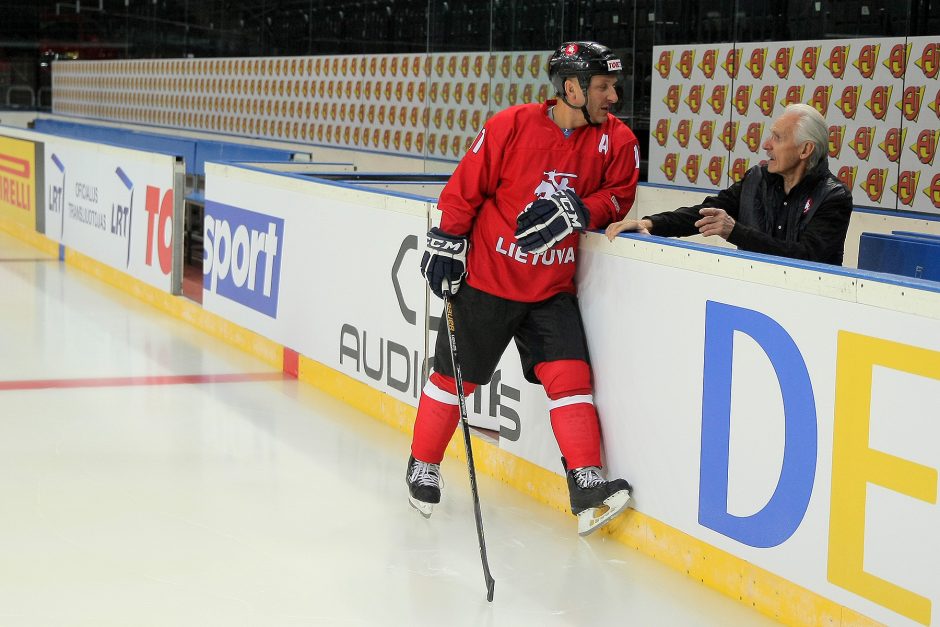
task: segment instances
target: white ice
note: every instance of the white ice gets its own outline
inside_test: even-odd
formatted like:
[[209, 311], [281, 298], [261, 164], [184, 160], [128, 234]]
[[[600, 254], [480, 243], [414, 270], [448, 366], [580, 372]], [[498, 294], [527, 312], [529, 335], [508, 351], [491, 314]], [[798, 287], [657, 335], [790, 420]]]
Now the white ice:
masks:
[[[7, 626], [445, 626], [761, 626], [772, 620], [603, 535], [579, 540], [574, 516], [552, 510], [487, 477], [479, 477], [489, 559], [496, 580], [495, 601], [487, 604], [465, 464], [445, 459], [445, 498], [427, 521], [408, 505], [404, 476], [409, 438], [307, 385], [286, 379], [245, 383], [0, 389], [0, 625]], [[0, 232], [0, 382], [94, 378], [272, 372], [272, 368]]]

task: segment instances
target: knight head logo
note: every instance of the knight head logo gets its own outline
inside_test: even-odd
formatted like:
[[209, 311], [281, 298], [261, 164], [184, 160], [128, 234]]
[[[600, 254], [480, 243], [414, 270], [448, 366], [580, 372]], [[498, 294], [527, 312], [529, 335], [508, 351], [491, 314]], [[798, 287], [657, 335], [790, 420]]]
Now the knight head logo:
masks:
[[450, 97], [451, 83], [446, 82], [442, 84], [441, 93], [441, 98], [444, 103], [449, 103]]
[[[398, 72], [398, 58], [394, 56], [391, 60], [391, 73], [394, 77]], [[342, 61], [342, 74], [345, 75], [346, 71], [347, 60], [345, 57]]]
[[[401, 101], [403, 98], [404, 89], [404, 85], [402, 81], [397, 81], [395, 88], [395, 95], [397, 101]], [[347, 87], [348, 85], [351, 83], [347, 83]], [[348, 98], [348, 93], [347, 96]]]
[[525, 85], [523, 89], [523, 93], [522, 100], [523, 103], [531, 103], [533, 100], [533, 86], [531, 83]]
[[842, 166], [838, 172], [837, 177], [849, 190], [853, 189], [857, 173], [857, 166]]
[[457, 56], [452, 56], [448, 59], [447, 70], [448, 76], [452, 78], [456, 77], [457, 67]]
[[827, 60], [824, 64], [831, 74], [833, 78], [842, 79], [847, 65], [850, 46], [846, 45], [839, 45], [833, 47]]
[[692, 85], [690, 88], [685, 101], [689, 108], [693, 113], [698, 114], [702, 103], [704, 85]]
[[905, 140], [907, 128], [889, 128], [883, 142], [879, 144], [879, 148], [884, 152], [889, 161], [896, 162], [899, 160]]
[[897, 196], [899, 201], [904, 205], [911, 206], [916, 196], [916, 191], [920, 175], [920, 171], [901, 171], [898, 179], [898, 183], [890, 188]]
[[846, 119], [854, 119], [857, 111], [861, 90], [861, 86], [847, 86], [843, 91], [841, 96], [835, 104], [842, 112]]
[[689, 182], [693, 184], [696, 183], [699, 173], [701, 159], [701, 155], [697, 154], [692, 154], [688, 156], [685, 166], [684, 164], [682, 171], [686, 176]]
[[817, 70], [821, 47], [817, 46], [811, 46], [804, 49], [803, 53], [797, 65], [806, 79], [814, 79]]
[[481, 129], [481, 120], [482, 112], [478, 109], [473, 111], [471, 118], [471, 129]]
[[930, 200], [934, 207], [940, 209], [940, 172], [933, 177], [930, 185], [923, 190]]
[[934, 129], [924, 129], [919, 134], [915, 143], [910, 147], [917, 157], [920, 162], [926, 165], [932, 165], [934, 160], [940, 138], [940, 132]]
[[418, 107], [410, 107], [410, 120], [412, 128], [418, 126]]
[[538, 78], [541, 72], [542, 66], [542, 56], [538, 54], [533, 54], [530, 59], [529, 68], [529, 73], [532, 78]]
[[691, 133], [691, 120], [687, 119], [681, 119], [678, 124], [674, 135], [680, 145], [684, 148], [688, 146]]
[[510, 73], [511, 69], [511, 55], [504, 55], [501, 62], [500, 67], [501, 74], [505, 78], [509, 78]]
[[777, 52], [773, 61], [772, 66], [775, 72], [780, 79], [785, 79], [788, 77], [792, 61], [793, 51], [793, 47], [781, 47]]
[[862, 127], [858, 129], [854, 138], [849, 145], [856, 154], [859, 159], [867, 161], [870, 155], [875, 133], [875, 127]]
[[513, 83], [509, 85], [507, 95], [507, 99], [510, 105], [515, 105], [518, 101], [518, 87], [519, 87], [517, 83]]
[[466, 77], [469, 75], [470, 67], [470, 56], [465, 55], [460, 58], [460, 73], [462, 77]]
[[668, 181], [674, 181], [677, 171], [678, 153], [667, 153], [663, 163], [660, 167]]
[[436, 103], [438, 98], [439, 83], [433, 81], [430, 86], [430, 99], [432, 103]]
[[743, 143], [747, 146], [748, 150], [753, 153], [757, 153], [761, 143], [764, 125], [762, 122], [754, 122], [749, 124], [743, 137], [742, 138]]
[[932, 79], [936, 78], [940, 69], [940, 45], [932, 42], [925, 45], [920, 57], [915, 61], [915, 65], [920, 68], [926, 78]]
[[749, 167], [749, 159], [743, 158], [736, 158], [729, 168], [729, 175], [732, 181], [736, 183], [743, 179]]
[[653, 134], [654, 138], [660, 146], [665, 146], [669, 136], [670, 118], [663, 118], [658, 120]]
[[819, 113], [825, 117], [829, 105], [832, 88], [831, 86], [826, 85], [816, 87], [808, 103], [819, 111]]
[[698, 66], [702, 71], [703, 75], [708, 79], [712, 79], [717, 68], [717, 49], [708, 49], [703, 52], [702, 58]]
[[804, 85], [791, 85], [787, 90], [782, 100], [780, 101], [781, 105], [785, 107], [791, 104], [794, 104], [802, 102], [804, 91]]
[[482, 83], [480, 87], [480, 102], [484, 105], [488, 104], [489, 100], [489, 83]]
[[710, 149], [712, 142], [714, 130], [714, 120], [703, 120], [700, 125], [699, 129], [695, 136], [700, 143], [703, 149], [708, 150]]
[[[495, 85], [493, 92], [493, 99], [496, 104], [500, 106], [502, 105], [504, 92], [504, 83], [500, 82]], [[676, 105], [678, 108], [678, 100]]]
[[476, 83], [471, 83], [467, 86], [466, 95], [466, 100], [469, 105], [473, 105], [475, 101], [476, 93]]
[[845, 126], [834, 125], [829, 127], [828, 138], [828, 156], [831, 158], [838, 158], [841, 152], [845, 130]]
[[496, 55], [490, 55], [487, 61], [486, 68], [487, 75], [491, 78], [496, 77], [497, 63], [497, 59]]
[[873, 117], [878, 120], [883, 120], [888, 110], [892, 91], [892, 85], [875, 87], [870, 98], [864, 105], [872, 112]]
[[467, 118], [467, 109], [461, 109], [458, 115], [458, 125], [461, 130], [466, 130]]
[[940, 120], [940, 89], [938, 89], [934, 98], [928, 105], [928, 108], [934, 112]]
[[676, 113], [681, 102], [682, 85], [678, 84], [668, 86], [666, 95], [663, 101], [671, 113]]
[[481, 76], [483, 67], [483, 58], [481, 55], [477, 55], [474, 60], [473, 66], [473, 70], [474, 76], [478, 78]]
[[903, 77], [906, 71], [907, 64], [911, 48], [911, 44], [895, 44], [889, 52], [883, 64], [889, 71], [894, 78], [899, 78]]
[[439, 109], [435, 109], [433, 116], [434, 127], [438, 128], [442, 128], [443, 114], [443, 109], [437, 108]]
[[683, 78], [688, 79], [693, 71], [694, 67], [695, 50], [687, 49], [682, 51], [680, 58], [676, 66]]
[[727, 98], [727, 85], [716, 85], [713, 90], [711, 95], [707, 101], [715, 113], [719, 115], [722, 114], [724, 109]]
[[735, 121], [729, 121], [724, 124], [720, 138], [722, 144], [727, 151], [732, 151], [737, 140], [739, 128], [739, 122]]
[[880, 202], [884, 192], [885, 184], [887, 179], [888, 169], [873, 168], [869, 172], [865, 179], [859, 186], [866, 194], [872, 202]]
[[454, 85], [454, 90], [453, 94], [454, 98], [454, 102], [461, 105], [463, 98], [463, 87], [464, 83], [459, 82]]
[[522, 78], [525, 73], [525, 55], [520, 54], [516, 56], [514, 68], [515, 73], [517, 78]]
[[760, 94], [755, 102], [762, 114], [768, 117], [772, 116], [774, 110], [777, 91], [777, 85], [765, 85], [761, 90]]
[[736, 111], [741, 115], [746, 115], [749, 107], [752, 90], [751, 85], [739, 85], [736, 91], [733, 99], [733, 103]]
[[722, 179], [725, 158], [721, 156], [712, 156], [706, 169], [706, 175], [710, 182], [715, 186], [719, 185]]
[[423, 153], [424, 146], [425, 142], [425, 135], [423, 132], [419, 132], [415, 138], [415, 148], [418, 153]]
[[901, 100], [897, 103], [897, 107], [901, 110], [903, 116], [907, 121], [916, 122], [919, 116], [925, 87], [908, 86], [904, 91]]
[[766, 62], [767, 52], [767, 47], [754, 49], [745, 65], [755, 79], [760, 79], [762, 76]]
[[[408, 101], [413, 101], [415, 92], [415, 83], [410, 81], [407, 83], [406, 96]], [[358, 88], [358, 83], [356, 85]]]
[[742, 51], [741, 49], [730, 49], [727, 53], [722, 66], [729, 78], [736, 79], [738, 75], [739, 68], [741, 67]]
[[413, 140], [413, 132], [408, 130], [404, 136], [404, 147], [407, 152], [411, 151]]
[[667, 79], [669, 76], [671, 71], [672, 57], [673, 54], [671, 50], [663, 50], [660, 54], [659, 59], [655, 67], [662, 79]]
[[880, 50], [880, 44], [869, 44], [862, 47], [857, 58], [853, 63], [864, 79], [871, 79], [877, 66], [878, 58]]

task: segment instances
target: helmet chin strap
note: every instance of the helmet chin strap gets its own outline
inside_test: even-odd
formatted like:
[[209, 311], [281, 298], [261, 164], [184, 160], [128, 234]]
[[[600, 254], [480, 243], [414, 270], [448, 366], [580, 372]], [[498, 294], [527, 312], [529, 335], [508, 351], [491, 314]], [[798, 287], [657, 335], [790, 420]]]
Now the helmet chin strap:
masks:
[[601, 126], [601, 124], [594, 122], [591, 118], [587, 108], [587, 98], [588, 90], [587, 86], [583, 80], [579, 77], [578, 81], [584, 96], [585, 102], [582, 106], [578, 107], [571, 104], [564, 93], [560, 94], [561, 100], [568, 106], [573, 109], [580, 109], [588, 125], [594, 127]]

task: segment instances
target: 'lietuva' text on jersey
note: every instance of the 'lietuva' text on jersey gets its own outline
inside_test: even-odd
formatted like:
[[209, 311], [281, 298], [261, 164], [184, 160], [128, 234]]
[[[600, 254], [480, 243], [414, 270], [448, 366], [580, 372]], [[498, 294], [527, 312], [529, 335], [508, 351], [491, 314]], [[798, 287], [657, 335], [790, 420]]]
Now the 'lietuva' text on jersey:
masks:
[[571, 189], [582, 199], [590, 214], [590, 228], [597, 229], [624, 218], [634, 202], [639, 172], [639, 152], [637, 140], [631, 130], [612, 115], [602, 125], [579, 127], [566, 139], [562, 131], [548, 116], [548, 107], [555, 105], [555, 100], [542, 104], [529, 104], [512, 107], [493, 116], [477, 136], [442, 192], [438, 204], [442, 212], [441, 228], [448, 233], [460, 235], [470, 234], [467, 282], [476, 288], [503, 298], [527, 302], [541, 301], [563, 291], [574, 293], [575, 260], [579, 234], [573, 233], [542, 254], [528, 254], [517, 248], [515, 236], [517, 215], [531, 202], [560, 189]]

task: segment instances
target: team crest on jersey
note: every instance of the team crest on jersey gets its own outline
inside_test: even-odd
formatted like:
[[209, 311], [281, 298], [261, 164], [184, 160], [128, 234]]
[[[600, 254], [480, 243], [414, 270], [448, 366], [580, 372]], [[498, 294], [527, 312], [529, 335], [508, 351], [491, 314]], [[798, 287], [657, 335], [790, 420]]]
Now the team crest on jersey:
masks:
[[577, 178], [577, 174], [553, 171], [543, 172], [543, 179], [539, 184], [534, 191], [535, 196], [542, 199], [546, 198], [557, 191], [571, 190], [573, 192], [577, 191], [571, 185], [571, 180]]

